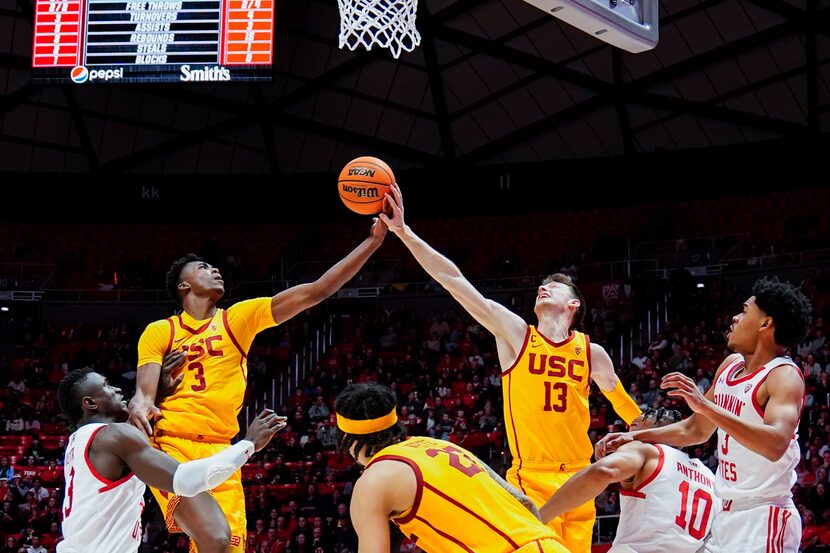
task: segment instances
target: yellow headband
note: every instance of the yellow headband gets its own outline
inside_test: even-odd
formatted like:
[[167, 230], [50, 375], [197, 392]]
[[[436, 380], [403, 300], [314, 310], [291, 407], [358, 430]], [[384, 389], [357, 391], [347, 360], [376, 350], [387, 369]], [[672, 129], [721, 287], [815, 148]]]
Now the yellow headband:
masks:
[[384, 430], [394, 425], [398, 420], [395, 408], [393, 408], [391, 412], [379, 418], [363, 420], [354, 420], [346, 418], [337, 413], [337, 425], [340, 430], [347, 434], [358, 435], [365, 435]]

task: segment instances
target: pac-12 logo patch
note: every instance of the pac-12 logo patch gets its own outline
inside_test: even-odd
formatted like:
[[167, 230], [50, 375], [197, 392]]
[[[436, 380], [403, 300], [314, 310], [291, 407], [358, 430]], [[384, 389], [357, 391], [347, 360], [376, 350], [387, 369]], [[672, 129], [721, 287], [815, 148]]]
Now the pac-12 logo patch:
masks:
[[87, 68], [83, 66], [77, 66], [72, 69], [70, 75], [72, 81], [79, 84], [87, 81], [89, 77], [89, 72]]
[[576, 355], [580, 355], [582, 353], [582, 349], [580, 346], [576, 346], [574, 349]]
[[745, 386], [744, 393], [748, 392], [751, 389], [752, 385], [751, 383]]

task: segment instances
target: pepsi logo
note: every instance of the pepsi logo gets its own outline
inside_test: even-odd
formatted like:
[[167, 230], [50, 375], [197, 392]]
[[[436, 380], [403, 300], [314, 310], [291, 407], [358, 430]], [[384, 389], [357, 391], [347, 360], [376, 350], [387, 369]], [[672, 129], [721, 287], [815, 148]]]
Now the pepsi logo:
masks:
[[79, 84], [87, 81], [89, 77], [89, 72], [86, 67], [80, 66], [75, 66], [71, 71], [70, 76], [72, 81]]

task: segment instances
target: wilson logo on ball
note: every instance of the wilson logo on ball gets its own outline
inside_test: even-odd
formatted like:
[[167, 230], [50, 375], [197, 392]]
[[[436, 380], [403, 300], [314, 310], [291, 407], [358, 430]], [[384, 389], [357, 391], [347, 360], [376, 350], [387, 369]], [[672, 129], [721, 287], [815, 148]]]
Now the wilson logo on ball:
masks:
[[366, 188], [344, 184], [342, 186], [342, 192], [353, 194], [357, 198], [362, 198], [366, 197], [371, 198], [376, 198], [379, 196], [377, 188], [370, 184], [370, 188]]
[[391, 185], [395, 180], [392, 170], [385, 162], [377, 158], [369, 156], [364, 156], [352, 160], [345, 165], [338, 176], [338, 190], [340, 198], [346, 207], [359, 214], [372, 215], [379, 213], [383, 207], [385, 195], [389, 193]]

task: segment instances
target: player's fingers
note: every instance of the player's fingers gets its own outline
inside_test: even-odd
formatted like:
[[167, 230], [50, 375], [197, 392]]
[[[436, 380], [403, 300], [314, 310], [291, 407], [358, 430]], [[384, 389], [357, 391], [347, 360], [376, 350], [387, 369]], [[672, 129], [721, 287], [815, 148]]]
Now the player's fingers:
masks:
[[146, 418], [141, 418], [139, 421], [141, 425], [141, 427], [144, 431], [147, 436], [152, 436], [153, 431], [151, 426], [149, 422]]

